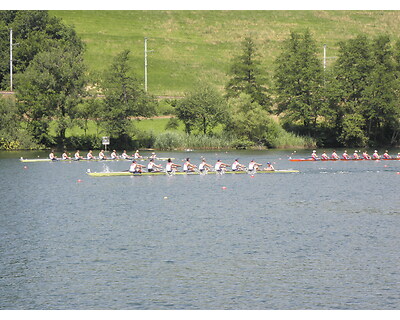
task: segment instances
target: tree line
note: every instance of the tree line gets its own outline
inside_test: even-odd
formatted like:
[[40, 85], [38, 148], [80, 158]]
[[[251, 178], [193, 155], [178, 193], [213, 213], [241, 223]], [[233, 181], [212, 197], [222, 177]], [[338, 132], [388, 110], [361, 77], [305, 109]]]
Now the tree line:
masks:
[[[223, 92], [204, 82], [199, 84], [181, 100], [168, 100], [174, 117], [168, 124], [167, 128], [175, 128], [182, 122], [187, 135], [216, 136], [215, 128], [219, 127], [226, 137], [234, 138], [231, 146], [245, 148], [251, 146], [281, 147], [292, 142], [282, 142], [282, 137], [293, 140], [299, 136], [308, 137], [301, 142], [306, 146], [315, 143], [320, 146], [345, 146], [394, 145], [399, 142], [400, 120], [399, 94], [400, 42], [392, 44], [388, 36], [382, 35], [370, 39], [365, 34], [339, 43], [339, 55], [331, 67], [325, 70], [317, 52], [317, 46], [310, 31], [300, 32], [293, 31], [283, 45], [273, 70], [269, 72], [261, 68], [261, 57], [252, 38], [247, 36], [241, 44], [240, 53], [233, 59]], [[102, 132], [111, 137], [115, 145], [126, 148], [132, 147], [140, 134], [130, 121], [134, 117], [150, 117], [157, 114], [158, 101], [143, 90], [140, 82], [132, 70], [127, 49], [115, 56], [104, 74], [91, 74], [85, 64], [83, 57], [85, 46], [72, 27], [67, 26], [58, 18], [50, 17], [46, 11], [0, 11], [0, 87], [6, 90], [9, 85], [7, 60], [9, 44], [9, 29], [13, 29], [15, 40], [15, 85], [16, 99], [0, 99], [0, 148], [7, 149], [45, 146], [76, 147], [82, 145], [82, 138], [89, 149], [98, 146], [98, 136], [66, 137], [66, 130], [77, 124], [87, 132], [89, 121], [95, 121]], [[148, 148], [154, 145], [154, 137], [144, 137]], [[56, 137], [50, 134], [50, 123], [56, 123]]]

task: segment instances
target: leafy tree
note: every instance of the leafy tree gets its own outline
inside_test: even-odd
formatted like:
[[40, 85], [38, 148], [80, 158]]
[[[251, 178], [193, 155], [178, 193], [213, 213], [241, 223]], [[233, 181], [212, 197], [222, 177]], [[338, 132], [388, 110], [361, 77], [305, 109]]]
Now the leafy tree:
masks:
[[129, 62], [129, 50], [125, 50], [116, 56], [111, 66], [105, 76], [105, 80], [103, 84], [105, 97], [105, 127], [112, 137], [126, 139], [133, 134], [133, 128], [131, 120], [132, 117], [148, 117], [155, 114], [156, 107], [156, 102], [154, 98], [147, 94], [140, 87], [139, 82], [132, 71]]
[[22, 110], [28, 119], [29, 127], [32, 133], [39, 143], [48, 144], [51, 140], [48, 133], [50, 119], [57, 119], [57, 136], [60, 144], [64, 142], [65, 132], [70, 123], [70, 119], [74, 117], [75, 107], [80, 101], [83, 95], [86, 82], [84, 75], [86, 69], [81, 55], [67, 47], [55, 47], [46, 52], [41, 52], [37, 54], [24, 73], [16, 77], [17, 98], [19, 99]]
[[246, 37], [242, 43], [243, 49], [242, 54], [234, 58], [229, 73], [232, 77], [228, 82], [226, 86], [226, 98], [234, 97], [238, 97], [241, 93], [245, 93], [251, 96], [253, 101], [264, 107], [265, 109], [269, 109], [271, 103], [271, 99], [267, 93], [266, 80], [262, 77], [262, 73], [260, 69], [260, 64], [255, 43], [250, 37]]
[[180, 120], [184, 123], [186, 132], [190, 134], [194, 128], [196, 129], [204, 134], [208, 134], [218, 123], [222, 123], [226, 115], [225, 103], [221, 94], [213, 88], [207, 85], [201, 84], [193, 91], [187, 94], [185, 98], [179, 101], [176, 107], [176, 114], [179, 120]]
[[[13, 43], [19, 43], [13, 49], [13, 73], [20, 73], [24, 72], [30, 63], [38, 53], [47, 51], [56, 46], [67, 46], [78, 53], [84, 52], [84, 45], [73, 28], [64, 24], [60, 18], [49, 16], [48, 11], [34, 10], [23, 10], [21, 11], [0, 11], [0, 57], [7, 57], [6, 61], [8, 62], [9, 52], [9, 29], [13, 29]], [[9, 68], [8, 63], [0, 68], [0, 86], [6, 88], [9, 84]], [[5, 63], [2, 60], [1, 64]]]
[[250, 95], [242, 93], [237, 97], [229, 99], [228, 103], [229, 109], [229, 116], [225, 123], [225, 130], [229, 133], [235, 135], [241, 139], [244, 139], [252, 142], [252, 143], [268, 145], [268, 141], [267, 136], [271, 127], [272, 121], [270, 114], [265, 110], [256, 102], [253, 101]]
[[276, 92], [276, 101], [278, 109], [278, 113], [283, 115], [284, 120], [291, 122], [300, 122], [308, 134], [315, 135], [317, 127], [317, 120], [320, 115], [322, 104], [323, 72], [322, 65], [316, 54], [316, 44], [308, 30], [302, 34], [292, 32], [289, 39], [285, 41], [283, 50], [276, 62], [275, 78]]

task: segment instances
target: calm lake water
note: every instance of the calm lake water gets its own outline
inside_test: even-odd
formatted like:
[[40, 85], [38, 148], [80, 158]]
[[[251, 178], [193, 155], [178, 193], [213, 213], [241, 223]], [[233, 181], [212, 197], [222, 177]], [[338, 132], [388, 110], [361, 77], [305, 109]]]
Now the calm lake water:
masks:
[[[159, 156], [175, 156], [179, 162], [188, 155], [196, 165], [204, 155], [211, 165], [218, 159], [231, 164], [236, 157], [246, 165], [252, 159], [264, 164], [271, 160], [277, 169], [298, 169], [301, 173], [289, 174], [113, 177], [96, 178], [87, 176], [85, 171], [128, 170], [129, 162], [20, 163], [19, 158], [47, 157], [47, 153], [33, 152], [0, 153], [0, 309], [247, 309], [400, 309], [400, 199], [399, 195], [400, 161], [320, 162], [291, 162], [287, 160], [292, 151], [281, 151], [160, 153]], [[308, 156], [310, 151], [298, 151], [298, 156]], [[400, 150], [391, 150], [392, 156]]]

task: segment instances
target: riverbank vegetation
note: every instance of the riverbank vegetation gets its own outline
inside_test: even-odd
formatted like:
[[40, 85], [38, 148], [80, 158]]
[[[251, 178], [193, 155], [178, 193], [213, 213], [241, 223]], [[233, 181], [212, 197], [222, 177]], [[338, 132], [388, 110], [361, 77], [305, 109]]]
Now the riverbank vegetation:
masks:
[[[0, 31], [1, 55], [6, 56], [5, 50], [9, 28], [13, 29], [15, 40], [15, 94], [0, 98], [0, 112], [3, 116], [0, 121], [0, 149], [74, 148], [83, 149], [101, 148], [101, 136], [109, 136], [113, 148], [126, 149], [149, 148], [162, 149], [275, 148], [330, 146], [361, 146], [398, 145], [400, 137], [399, 77], [400, 73], [400, 42], [394, 41], [385, 33], [370, 37], [363, 34], [338, 42], [337, 58], [328, 67], [319, 60], [317, 45], [310, 30], [292, 31], [283, 42], [273, 61], [273, 67], [265, 69], [263, 46], [250, 35], [244, 35], [231, 56], [224, 81], [216, 84], [200, 76], [194, 82], [192, 88], [183, 92], [182, 97], [161, 99], [145, 91], [133, 67], [137, 64], [131, 51], [125, 48], [115, 54], [102, 72], [94, 72], [88, 66], [85, 59], [86, 46], [72, 27], [65, 25], [61, 19], [51, 16], [45, 11], [1, 11], [0, 16]], [[9, 85], [6, 66], [0, 74], [0, 86], [6, 90]], [[160, 115], [169, 115], [165, 119], [144, 120]], [[158, 124], [154, 130], [145, 124], [152, 122]]]

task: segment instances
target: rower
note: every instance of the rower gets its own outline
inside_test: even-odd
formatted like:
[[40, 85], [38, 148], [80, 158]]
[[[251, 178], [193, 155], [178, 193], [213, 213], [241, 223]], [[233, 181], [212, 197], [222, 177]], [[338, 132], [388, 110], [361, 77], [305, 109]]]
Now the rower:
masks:
[[360, 159], [359, 155], [358, 154], [357, 150], [355, 150], [353, 154], [353, 158], [356, 159]]
[[190, 163], [190, 158], [186, 158], [186, 160], [183, 166], [183, 172], [191, 172], [195, 171], [196, 165]]
[[397, 160], [398, 158], [400, 161], [400, 151], [397, 156]]
[[367, 151], [364, 151], [362, 155], [363, 159], [366, 160], [371, 160], [371, 158], [368, 154]]
[[313, 150], [312, 155], [311, 153], [311, 158], [314, 160], [318, 160], [318, 155], [316, 154], [316, 150]]
[[372, 156], [372, 159], [377, 160], [381, 159], [380, 158], [380, 157], [377, 150], [375, 150]]
[[70, 157], [69, 157], [65, 149], [64, 152], [62, 155], [62, 160], [69, 160], [72, 158]]
[[154, 151], [153, 153], [152, 151], [152, 155], [151, 153], [150, 159], [156, 159], [157, 157]]
[[267, 167], [263, 169], [266, 171], [275, 171], [275, 169], [271, 163], [269, 162], [267, 162]]
[[149, 164], [148, 162], [147, 168], [148, 172], [160, 172], [159, 168], [160, 170], [162, 167], [161, 165], [157, 165], [154, 163], [154, 159], [150, 159]]
[[349, 155], [347, 154], [347, 150], [345, 150], [342, 156], [343, 158], [343, 159], [347, 160], [350, 159]]
[[199, 165], [199, 169], [200, 173], [207, 173], [208, 169], [208, 168], [212, 168], [213, 167], [205, 162], [207, 161], [203, 158], [201, 163]]
[[98, 156], [100, 160], [106, 160], [107, 158], [104, 153], [104, 150], [101, 150]]
[[253, 160], [251, 160], [248, 166], [248, 171], [255, 171], [259, 170], [259, 166], [263, 165], [258, 163], [257, 163]]
[[93, 154], [92, 155], [92, 150], [88, 150], [90, 151], [88, 152], [86, 157], [88, 161], [89, 160], [94, 160], [95, 158]]
[[214, 167], [215, 171], [220, 173], [224, 171], [229, 165], [222, 162], [218, 159]]
[[113, 151], [110, 156], [112, 160], [114, 160], [119, 159], [118, 154], [117, 156], [116, 150], [113, 150]]
[[57, 161], [58, 160], [54, 153], [54, 149], [53, 151], [52, 149], [49, 155], [49, 158], [53, 161]]
[[238, 160], [239, 159], [235, 159], [234, 163], [232, 165], [232, 171], [243, 171], [245, 168], [245, 166], [239, 163]]
[[81, 151], [77, 150], [74, 156], [75, 160], [80, 160], [84, 158], [81, 156], [80, 157], [80, 152]]
[[181, 167], [181, 165], [176, 164], [172, 162], [171, 158], [168, 158], [166, 166], [166, 172], [169, 174], [173, 173], [174, 172], [175, 172], [177, 167]]
[[325, 150], [321, 155], [321, 159], [324, 160], [328, 160], [329, 158], [326, 153]]
[[130, 159], [130, 158], [127, 153], [125, 149], [121, 155], [122, 158], [125, 159]]
[[337, 155], [336, 150], [333, 150], [333, 152], [331, 156], [331, 158], [335, 160], [339, 160], [339, 156]]
[[135, 154], [132, 156], [136, 159], [142, 158], [143, 157], [139, 154], [139, 150], [136, 150]]
[[385, 159], [391, 159], [391, 157], [388, 153], [388, 150], [386, 150], [382, 157]]
[[129, 171], [129, 172], [134, 173], [142, 173], [142, 169], [143, 165], [137, 164], [135, 160], [133, 160], [130, 166]]

